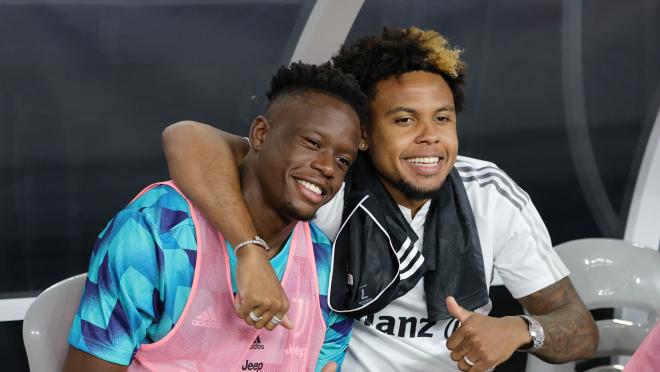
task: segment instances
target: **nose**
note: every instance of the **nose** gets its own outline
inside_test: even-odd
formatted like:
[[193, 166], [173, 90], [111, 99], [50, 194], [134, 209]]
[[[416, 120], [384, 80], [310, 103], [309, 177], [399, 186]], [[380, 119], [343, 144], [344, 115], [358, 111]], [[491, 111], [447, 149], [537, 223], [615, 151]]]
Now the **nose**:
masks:
[[418, 126], [419, 130], [418, 135], [415, 142], [420, 143], [433, 144], [439, 142], [440, 138], [439, 133], [439, 129], [433, 121], [426, 120], [420, 122]]
[[316, 157], [312, 160], [311, 165], [312, 168], [320, 172], [324, 177], [329, 178], [334, 178], [335, 162], [334, 155], [332, 151], [327, 150], [323, 150], [318, 152]]

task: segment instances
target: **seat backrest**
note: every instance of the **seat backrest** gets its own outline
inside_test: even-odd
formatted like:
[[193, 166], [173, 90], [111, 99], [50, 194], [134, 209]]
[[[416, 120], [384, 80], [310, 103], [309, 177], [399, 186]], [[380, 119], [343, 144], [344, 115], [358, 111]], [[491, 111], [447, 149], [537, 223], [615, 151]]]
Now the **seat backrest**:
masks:
[[600, 333], [600, 340], [598, 354], [602, 356], [617, 355], [632, 355], [646, 335], [660, 319], [660, 253], [651, 249], [634, 245], [628, 242], [616, 239], [595, 238], [576, 240], [562, 244], [556, 247], [557, 252], [571, 272], [571, 280], [588, 309], [606, 308], [642, 310], [647, 315], [645, 320], [632, 322], [626, 319], [602, 320], [597, 321]]
[[[646, 335], [658, 321], [660, 316], [660, 252], [617, 239], [591, 238], [571, 241], [556, 246], [556, 251], [571, 272], [571, 281], [588, 309], [609, 308], [620, 309], [624, 308], [640, 310], [647, 314], [646, 320], [633, 322], [622, 319], [608, 319], [596, 321], [601, 335], [598, 350], [598, 356], [632, 355]], [[574, 371], [574, 363], [551, 366], [530, 355], [527, 365], [527, 372], [556, 371]]]
[[571, 279], [581, 297], [589, 309], [602, 308], [633, 308], [646, 311], [654, 318], [653, 324], [657, 321], [660, 314], [660, 253], [654, 250], [617, 239], [593, 238], [572, 241], [561, 244], [556, 247], [557, 252], [571, 272]]
[[31, 372], [60, 371], [66, 358], [68, 346], [67, 337], [79, 303], [82, 291], [87, 275], [81, 274], [57, 283], [42, 292], [28, 308], [23, 324], [23, 337], [29, 364]]

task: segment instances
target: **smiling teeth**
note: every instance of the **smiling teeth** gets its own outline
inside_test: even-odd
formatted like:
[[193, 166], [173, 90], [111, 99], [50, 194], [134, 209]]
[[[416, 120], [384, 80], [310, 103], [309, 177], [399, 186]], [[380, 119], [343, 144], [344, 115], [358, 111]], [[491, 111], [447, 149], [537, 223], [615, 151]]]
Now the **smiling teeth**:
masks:
[[307, 189], [319, 195], [322, 195], [322, 192], [319, 186], [316, 185], [307, 181], [301, 180], [297, 180], [297, 182], [301, 184]]
[[411, 164], [429, 166], [430, 165], [435, 165], [439, 162], [440, 158], [438, 157], [420, 157], [416, 158], [412, 158], [408, 159], [408, 160]]

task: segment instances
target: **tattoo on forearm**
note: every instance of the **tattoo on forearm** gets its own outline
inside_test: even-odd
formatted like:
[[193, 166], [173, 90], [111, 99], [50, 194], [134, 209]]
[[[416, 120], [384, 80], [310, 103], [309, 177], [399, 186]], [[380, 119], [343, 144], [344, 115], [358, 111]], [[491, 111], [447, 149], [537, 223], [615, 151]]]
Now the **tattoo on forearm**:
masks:
[[568, 278], [564, 278], [558, 282], [530, 295], [520, 299], [521, 304], [543, 325], [545, 336], [544, 347], [534, 354], [547, 362], [561, 363], [568, 361], [587, 358], [593, 355], [598, 343], [598, 332], [594, 321]]

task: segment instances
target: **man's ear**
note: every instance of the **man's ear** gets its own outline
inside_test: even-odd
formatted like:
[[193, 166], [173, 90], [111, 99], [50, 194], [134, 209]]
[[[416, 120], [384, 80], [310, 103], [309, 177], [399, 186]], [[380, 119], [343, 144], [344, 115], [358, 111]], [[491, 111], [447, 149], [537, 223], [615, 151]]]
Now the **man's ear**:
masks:
[[359, 150], [362, 151], [366, 151], [368, 148], [368, 143], [366, 133], [366, 129], [364, 125], [362, 125], [361, 128], [361, 138], [359, 144]]
[[263, 116], [257, 116], [253, 121], [250, 128], [249, 137], [251, 148], [255, 153], [258, 153], [263, 145], [271, 130], [271, 126], [268, 120]]

